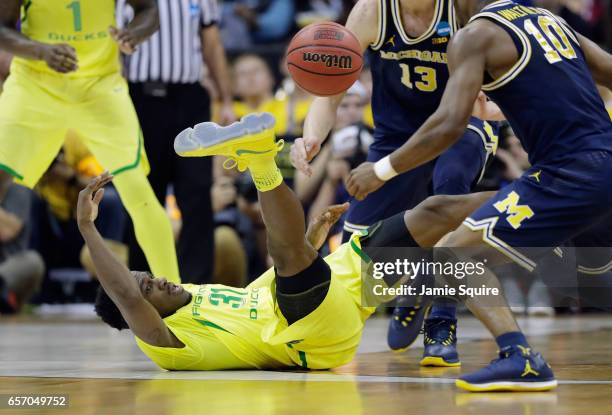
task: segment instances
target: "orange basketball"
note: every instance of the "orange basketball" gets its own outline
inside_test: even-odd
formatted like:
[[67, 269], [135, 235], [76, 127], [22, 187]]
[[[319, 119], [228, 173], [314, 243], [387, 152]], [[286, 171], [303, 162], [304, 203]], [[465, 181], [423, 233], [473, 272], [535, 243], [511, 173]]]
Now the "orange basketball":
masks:
[[356, 36], [343, 26], [332, 22], [309, 24], [294, 36], [287, 49], [287, 64], [288, 70], [294, 80], [299, 86], [313, 95], [322, 96], [328, 96], [335, 95], [347, 90], [358, 78], [363, 65], [363, 58], [360, 44]]

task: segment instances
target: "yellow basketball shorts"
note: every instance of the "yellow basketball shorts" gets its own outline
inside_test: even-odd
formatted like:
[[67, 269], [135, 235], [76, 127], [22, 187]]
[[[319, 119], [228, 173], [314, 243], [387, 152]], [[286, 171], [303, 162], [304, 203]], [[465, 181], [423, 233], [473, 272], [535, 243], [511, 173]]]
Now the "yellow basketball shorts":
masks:
[[262, 330], [262, 339], [267, 343], [273, 345], [285, 344], [287, 347], [285, 351], [294, 363], [306, 369], [326, 369], [340, 366], [349, 362], [353, 359], [359, 345], [365, 321], [376, 309], [372, 307], [362, 307], [361, 276], [362, 263], [358, 252], [360, 248], [358, 236], [354, 235], [349, 243], [343, 244], [332, 254], [325, 258], [332, 271], [331, 283], [326, 297], [319, 307], [305, 317], [288, 326], [277, 304], [275, 308], [276, 318]]
[[26, 186], [33, 187], [38, 181], [58, 154], [68, 133], [75, 133], [89, 149], [104, 168], [115, 174], [140, 166], [147, 167], [138, 119], [129, 95], [127, 83], [119, 73], [113, 73], [102, 77], [76, 78], [39, 72], [13, 63], [11, 73], [4, 86], [4, 90], [0, 96], [0, 169], [5, 170]]

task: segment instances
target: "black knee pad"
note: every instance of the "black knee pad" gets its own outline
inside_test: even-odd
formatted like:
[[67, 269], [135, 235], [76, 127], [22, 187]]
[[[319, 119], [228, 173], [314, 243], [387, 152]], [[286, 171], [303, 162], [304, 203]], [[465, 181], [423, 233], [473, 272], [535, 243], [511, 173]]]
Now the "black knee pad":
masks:
[[407, 228], [404, 219], [405, 212], [403, 212], [378, 222], [368, 228], [368, 234], [360, 238], [361, 244], [363, 248], [370, 247], [420, 247], [414, 239]]
[[287, 320], [289, 324], [291, 324], [305, 317], [322, 304], [329, 290], [330, 282], [332, 281], [328, 281], [311, 288], [305, 292], [294, 294], [285, 294], [277, 290], [276, 295], [277, 302], [283, 315]]
[[331, 270], [328, 264], [318, 255], [311, 265], [297, 274], [289, 277], [282, 277], [276, 276], [276, 296], [277, 302], [282, 313], [290, 324], [306, 316], [317, 308], [324, 300], [328, 292], [331, 280]]

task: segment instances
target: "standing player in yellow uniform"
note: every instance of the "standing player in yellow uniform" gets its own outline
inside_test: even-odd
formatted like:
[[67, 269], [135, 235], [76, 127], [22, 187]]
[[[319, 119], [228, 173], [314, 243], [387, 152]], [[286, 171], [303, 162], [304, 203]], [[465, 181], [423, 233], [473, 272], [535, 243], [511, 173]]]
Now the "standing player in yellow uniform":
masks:
[[[175, 141], [175, 149], [182, 156], [201, 156], [222, 155], [233, 161], [240, 170], [249, 169], [257, 189], [267, 233], [268, 249], [275, 265], [245, 289], [215, 284], [193, 285], [189, 284], [177, 285], [144, 273], [132, 273], [116, 259], [104, 243], [94, 224], [103, 194], [102, 187], [113, 178], [107, 174], [93, 180], [79, 195], [77, 218], [80, 230], [89, 248], [102, 286], [96, 302], [96, 310], [105, 322], [118, 329], [131, 328], [142, 351], [162, 368], [172, 370], [213, 370], [239, 368], [274, 368], [299, 366], [312, 369], [326, 369], [344, 364], [352, 359], [357, 349], [365, 321], [375, 309], [362, 302], [362, 260], [369, 261], [362, 249], [371, 254], [370, 248], [389, 246], [398, 247], [431, 246], [448, 231], [455, 228], [470, 211], [481, 204], [490, 194], [478, 194], [455, 196], [434, 196], [412, 210], [384, 220], [350, 240], [324, 259], [316, 252], [326, 238], [328, 229], [349, 206], [333, 207], [305, 233], [304, 214], [300, 202], [283, 180], [274, 159], [280, 147], [273, 137], [274, 119], [269, 113], [250, 115], [227, 127], [204, 123], [184, 131]], [[418, 245], [411, 235], [418, 236]]]
[[[135, 11], [135, 17], [128, 27], [120, 31], [114, 28], [115, 0], [3, 0], [0, 4], [0, 48], [15, 55], [10, 74], [0, 98], [0, 187], [11, 181], [11, 176], [27, 186], [34, 186], [58, 153], [69, 130], [77, 134], [103, 166], [117, 176], [115, 185], [133, 221], [137, 238], [153, 271], [174, 281], [179, 282], [178, 269], [170, 224], [147, 181], [144, 154], [138, 120], [128, 93], [126, 83], [120, 74], [119, 48], [126, 53], [133, 52], [137, 45], [157, 30], [158, 16], [155, 0], [129, 0]], [[16, 30], [21, 10], [21, 33]]]

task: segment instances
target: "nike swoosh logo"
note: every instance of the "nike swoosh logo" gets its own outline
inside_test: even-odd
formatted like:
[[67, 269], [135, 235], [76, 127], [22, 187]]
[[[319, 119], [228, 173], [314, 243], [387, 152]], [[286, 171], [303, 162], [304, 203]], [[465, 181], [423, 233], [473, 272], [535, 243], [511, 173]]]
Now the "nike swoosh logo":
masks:
[[236, 153], [239, 157], [240, 156], [244, 154], [265, 154], [270, 152], [271, 150], [262, 151], [246, 150], [244, 150], [240, 149], [236, 151]]

